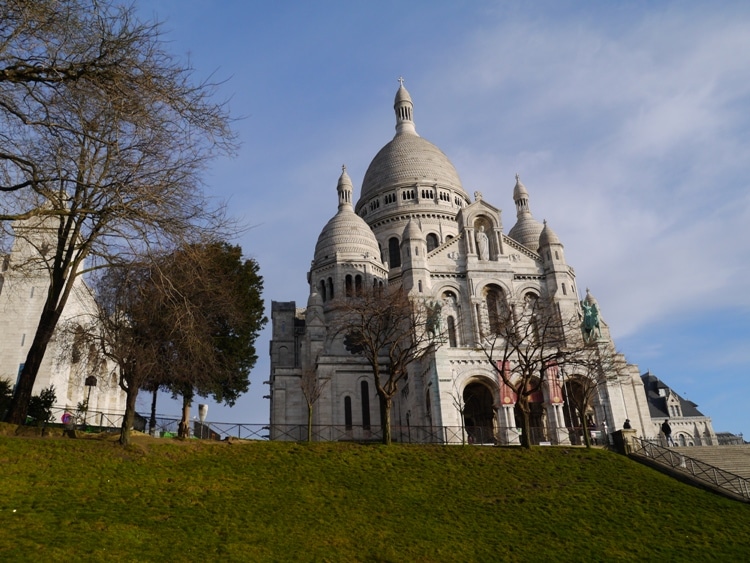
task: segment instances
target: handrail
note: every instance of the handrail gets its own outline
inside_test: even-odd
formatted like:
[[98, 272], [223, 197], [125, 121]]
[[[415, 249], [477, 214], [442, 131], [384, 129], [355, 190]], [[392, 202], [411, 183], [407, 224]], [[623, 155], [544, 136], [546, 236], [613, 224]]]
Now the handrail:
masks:
[[750, 480], [702, 461], [644, 439], [633, 437], [631, 453], [640, 456], [648, 458], [657, 463], [668, 466], [681, 472], [686, 473], [698, 480], [711, 485], [741, 498], [746, 501], [750, 502]]

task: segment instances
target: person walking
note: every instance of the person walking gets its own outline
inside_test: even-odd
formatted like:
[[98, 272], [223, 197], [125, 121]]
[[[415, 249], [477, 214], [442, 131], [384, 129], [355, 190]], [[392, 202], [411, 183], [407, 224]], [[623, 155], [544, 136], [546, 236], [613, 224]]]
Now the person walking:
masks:
[[661, 429], [665, 436], [667, 447], [672, 446], [674, 447], [675, 445], [674, 441], [671, 436], [672, 432], [671, 427], [668, 422], [668, 419], [665, 420], [661, 426]]

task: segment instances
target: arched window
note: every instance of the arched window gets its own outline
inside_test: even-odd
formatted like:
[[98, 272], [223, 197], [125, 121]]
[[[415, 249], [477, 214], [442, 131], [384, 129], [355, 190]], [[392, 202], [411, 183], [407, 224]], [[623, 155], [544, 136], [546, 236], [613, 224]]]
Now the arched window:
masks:
[[319, 289], [321, 297], [324, 302], [327, 300], [325, 280], [320, 280], [319, 285]]
[[352, 297], [353, 293], [353, 289], [352, 276], [350, 275], [346, 275], [345, 280], [345, 296], [348, 297]]
[[370, 430], [371, 421], [370, 420], [369, 392], [369, 386], [367, 381], [361, 381], [361, 393], [362, 415], [362, 425], [364, 430]]
[[537, 295], [531, 292], [527, 292], [524, 297], [525, 303], [525, 309], [524, 314], [529, 324], [529, 335], [534, 342], [538, 342], [540, 337], [539, 332], [538, 312], [539, 304]]
[[486, 291], [486, 302], [490, 332], [494, 334], [501, 334], [506, 323], [507, 319], [507, 309], [503, 290], [496, 286], [491, 286]]
[[451, 347], [457, 347], [456, 331], [454, 318], [450, 315], [447, 319], [447, 325], [449, 345]]
[[391, 268], [400, 267], [401, 265], [400, 245], [398, 239], [395, 237], [391, 237], [388, 242], [389, 250], [389, 263]]
[[362, 276], [358, 274], [355, 278], [355, 292], [356, 296], [361, 297], [362, 295]]
[[333, 299], [334, 297], [334, 288], [333, 281], [331, 277], [329, 277], [328, 280], [328, 289], [329, 299]]
[[426, 237], [427, 247], [427, 251], [428, 253], [438, 247], [439, 243], [437, 235], [433, 233], [429, 233]]
[[351, 397], [347, 396], [344, 399], [345, 428], [347, 431], [352, 430], [353, 423], [352, 422], [352, 412]]

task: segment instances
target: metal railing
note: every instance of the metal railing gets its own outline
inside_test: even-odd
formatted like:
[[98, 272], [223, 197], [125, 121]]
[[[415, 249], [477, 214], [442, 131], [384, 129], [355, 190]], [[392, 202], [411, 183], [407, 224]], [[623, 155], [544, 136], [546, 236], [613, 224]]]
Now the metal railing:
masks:
[[[488, 445], [517, 445], [521, 443], [521, 429], [513, 427], [471, 426], [406, 426], [392, 426], [391, 434], [393, 442], [415, 444], [465, 444]], [[279, 425], [211, 422], [192, 419], [190, 423], [190, 437], [207, 440], [222, 440], [230, 438], [257, 440], [273, 440], [303, 442], [308, 440], [308, 428], [306, 424], [288, 425]], [[84, 413], [60, 406], [52, 407], [51, 425], [73, 425], [78, 429], [92, 431], [119, 431], [125, 413], [90, 410]], [[381, 426], [312, 425], [312, 441], [322, 441], [381, 442], [383, 438]], [[582, 428], [557, 428], [532, 427], [529, 431], [530, 442], [534, 445], [582, 445]], [[150, 416], [136, 413], [133, 429], [159, 437], [169, 438], [178, 436], [179, 418], [157, 415], [152, 428]], [[602, 445], [606, 439], [603, 433], [592, 431], [592, 443]]]
[[742, 477], [681, 453], [648, 440], [632, 437], [631, 454], [644, 457], [688, 475], [699, 481], [727, 492], [744, 500], [750, 502], [750, 481]]

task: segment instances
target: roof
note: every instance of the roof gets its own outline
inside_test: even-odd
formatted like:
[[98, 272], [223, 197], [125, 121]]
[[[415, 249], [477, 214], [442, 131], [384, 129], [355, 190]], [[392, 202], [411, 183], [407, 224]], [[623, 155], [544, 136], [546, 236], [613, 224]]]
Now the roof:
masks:
[[[683, 398], [662, 381], [648, 371], [640, 377], [643, 382], [647, 400], [649, 407], [649, 412], [652, 418], [671, 418], [672, 416], [669, 412], [667, 401], [670, 394], [676, 397], [680, 405], [680, 409], [683, 418], [690, 417], [704, 417], [706, 416], [697, 409], [697, 405], [693, 402]], [[659, 390], [663, 390], [661, 395]]]

